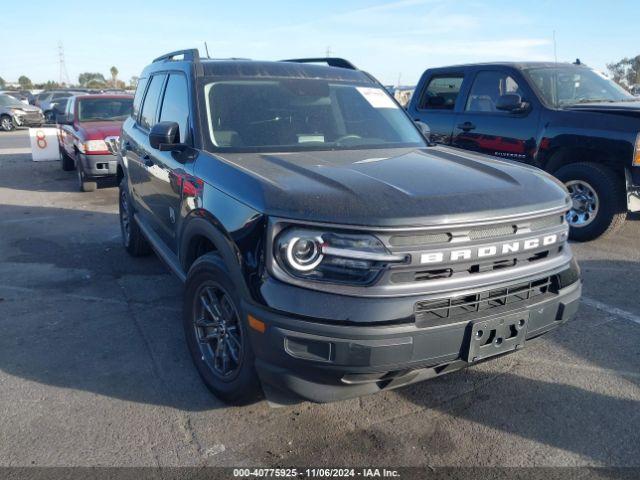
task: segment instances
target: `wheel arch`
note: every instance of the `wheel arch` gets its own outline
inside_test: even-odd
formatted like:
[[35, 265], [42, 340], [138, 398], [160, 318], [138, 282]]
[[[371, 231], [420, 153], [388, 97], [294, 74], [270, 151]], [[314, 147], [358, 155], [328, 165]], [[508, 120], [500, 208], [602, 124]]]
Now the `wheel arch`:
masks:
[[242, 256], [237, 246], [229, 234], [218, 220], [208, 212], [198, 210], [191, 213], [185, 220], [179, 245], [179, 260], [184, 272], [188, 274], [189, 270], [195, 261], [204, 254], [211, 253], [219, 254], [231, 278], [243, 297], [248, 298], [249, 290], [242, 272], [241, 261]]
[[624, 174], [624, 166], [608, 153], [600, 150], [576, 146], [561, 146], [549, 152], [547, 159], [543, 165], [544, 170], [552, 174], [562, 167], [566, 165], [578, 163], [595, 163], [609, 168], [622, 177]]

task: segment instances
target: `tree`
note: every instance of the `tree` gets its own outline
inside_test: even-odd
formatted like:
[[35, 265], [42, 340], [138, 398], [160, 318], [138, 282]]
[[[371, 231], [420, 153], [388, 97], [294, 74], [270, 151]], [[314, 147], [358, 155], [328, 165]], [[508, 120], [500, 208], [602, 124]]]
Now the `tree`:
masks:
[[1, 77], [0, 78], [0, 89], [4, 89], [6, 85], [6, 84], [5, 80]]
[[614, 81], [624, 87], [630, 87], [636, 84], [640, 84], [640, 55], [632, 58], [624, 58], [615, 63], [607, 64], [607, 68], [611, 74]]
[[106, 84], [106, 80], [103, 74], [95, 72], [86, 72], [80, 74], [78, 78], [79, 84], [83, 86], [87, 87], [89, 83], [93, 81], [99, 83]]
[[113, 65], [110, 69], [110, 73], [112, 78], [112, 83], [113, 87], [116, 87], [117, 77], [119, 72], [117, 68], [114, 66]]
[[137, 76], [132, 76], [129, 84], [131, 89], [136, 89], [139, 81], [139, 77]]
[[32, 84], [31, 80], [27, 77], [23, 75], [18, 78], [18, 82], [21, 88], [26, 90], [32, 88]]

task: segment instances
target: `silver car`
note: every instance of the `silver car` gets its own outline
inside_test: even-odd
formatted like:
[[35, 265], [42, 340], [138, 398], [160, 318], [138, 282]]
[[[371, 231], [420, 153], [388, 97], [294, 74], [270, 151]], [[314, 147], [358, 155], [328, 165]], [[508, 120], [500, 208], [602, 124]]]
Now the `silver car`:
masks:
[[0, 94], [0, 130], [10, 131], [20, 126], [41, 126], [44, 122], [44, 117], [41, 109], [37, 107], [25, 104], [11, 96], [4, 94]]

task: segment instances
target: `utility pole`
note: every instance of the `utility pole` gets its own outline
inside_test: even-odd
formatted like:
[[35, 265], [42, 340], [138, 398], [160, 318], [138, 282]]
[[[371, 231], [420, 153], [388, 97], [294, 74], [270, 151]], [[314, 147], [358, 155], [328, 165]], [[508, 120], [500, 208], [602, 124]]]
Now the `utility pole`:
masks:
[[557, 51], [556, 36], [556, 32], [557, 31], [553, 30], [553, 42], [554, 60], [556, 64], [558, 62], [557, 55]]
[[66, 66], [63, 45], [61, 41], [59, 41], [58, 46], [59, 68], [59, 86], [65, 85], [69, 86], [70, 82]]
[[331, 46], [327, 46], [326, 51], [325, 59], [326, 58], [331, 58], [332, 53]]

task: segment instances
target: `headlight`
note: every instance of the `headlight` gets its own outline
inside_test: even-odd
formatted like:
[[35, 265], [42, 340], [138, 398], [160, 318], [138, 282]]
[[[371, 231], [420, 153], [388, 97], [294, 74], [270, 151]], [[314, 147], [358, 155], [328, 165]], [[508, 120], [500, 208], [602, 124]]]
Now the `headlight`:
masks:
[[380, 240], [371, 235], [361, 234], [350, 234], [302, 228], [290, 228], [277, 235], [274, 246], [274, 255], [278, 265], [290, 275], [298, 278], [319, 281], [365, 285], [373, 282], [381, 271], [390, 263], [401, 263], [406, 261], [405, 255], [391, 255]]
[[635, 166], [640, 166], [640, 134], [639, 132], [636, 138], [634, 150], [634, 155], [632, 165]]
[[90, 140], [81, 144], [80, 150], [84, 153], [101, 152], [109, 151], [108, 150], [105, 140]]

